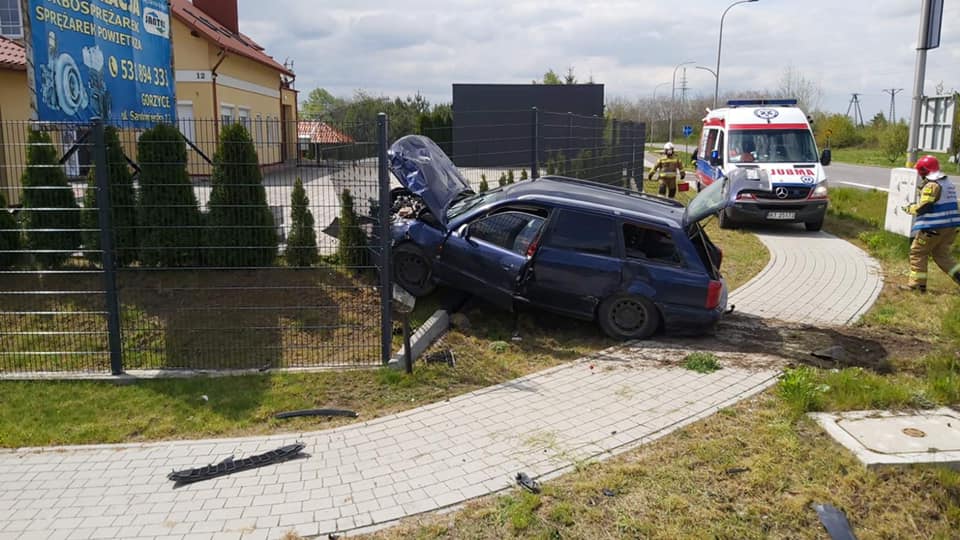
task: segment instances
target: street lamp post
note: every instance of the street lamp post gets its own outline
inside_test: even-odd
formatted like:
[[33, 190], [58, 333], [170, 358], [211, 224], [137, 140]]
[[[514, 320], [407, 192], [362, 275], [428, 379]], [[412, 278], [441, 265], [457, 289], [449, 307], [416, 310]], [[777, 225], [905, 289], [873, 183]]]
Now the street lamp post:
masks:
[[718, 43], [718, 49], [716, 69], [714, 73], [715, 77], [715, 85], [714, 108], [717, 107], [719, 92], [719, 79], [723, 29], [723, 22], [728, 11], [735, 6], [739, 4], [755, 2], [759, 0], [738, 0], [729, 5], [724, 11], [721, 18]]
[[671, 106], [669, 124], [668, 142], [672, 142], [673, 132], [673, 121], [675, 109], [675, 83], [676, 73], [679, 68], [685, 65], [694, 64], [696, 61], [687, 61], [679, 64], [674, 68], [672, 81]]
[[[655, 111], [659, 111], [658, 104], [656, 100], [657, 90], [662, 86], [666, 84], [670, 84], [670, 81], [665, 81], [655, 85], [653, 93], [653, 98], [652, 100]], [[651, 124], [650, 137], [650, 141], [652, 142], [656, 141], [655, 136], [655, 131], [656, 123], [659, 118], [659, 114], [658, 113]]]
[[[704, 70], [710, 73], [715, 79], [715, 85], [717, 84], [718, 76], [717, 72], [710, 68], [702, 66], [696, 66], [696, 69]], [[717, 107], [717, 98], [715, 94], [715, 96], [713, 105], [713, 109]]]

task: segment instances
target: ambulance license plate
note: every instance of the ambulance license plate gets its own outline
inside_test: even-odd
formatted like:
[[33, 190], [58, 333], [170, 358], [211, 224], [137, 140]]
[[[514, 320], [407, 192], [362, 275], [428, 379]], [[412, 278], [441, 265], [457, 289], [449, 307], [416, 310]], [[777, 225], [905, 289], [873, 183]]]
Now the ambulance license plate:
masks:
[[794, 220], [796, 216], [796, 212], [768, 212], [767, 219], [772, 220]]

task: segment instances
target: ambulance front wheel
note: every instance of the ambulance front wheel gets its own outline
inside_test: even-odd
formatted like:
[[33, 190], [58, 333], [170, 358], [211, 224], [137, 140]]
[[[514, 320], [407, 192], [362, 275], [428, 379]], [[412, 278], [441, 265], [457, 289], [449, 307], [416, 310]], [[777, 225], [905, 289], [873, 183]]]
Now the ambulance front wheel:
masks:
[[732, 229], [736, 228], [736, 224], [733, 219], [728, 216], [726, 210], [721, 210], [718, 215], [718, 224], [721, 229]]
[[814, 232], [820, 231], [822, 229], [824, 220], [822, 216], [818, 221], [812, 222], [805, 222], [805, 226], [807, 231]]

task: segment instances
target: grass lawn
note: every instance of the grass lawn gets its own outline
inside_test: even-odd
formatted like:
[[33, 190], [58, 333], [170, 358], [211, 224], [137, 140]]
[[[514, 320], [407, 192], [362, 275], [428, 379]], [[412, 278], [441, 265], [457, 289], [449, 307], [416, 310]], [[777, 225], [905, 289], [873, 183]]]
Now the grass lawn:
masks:
[[[457, 367], [418, 364], [412, 377], [386, 368], [303, 374], [278, 374], [182, 380], [145, 380], [127, 386], [104, 382], [0, 382], [0, 447], [126, 442], [207, 437], [222, 437], [322, 429], [354, 421], [342, 418], [332, 419], [305, 418], [277, 421], [271, 415], [286, 410], [320, 407], [346, 408], [358, 411], [364, 420], [451, 397], [569, 361], [614, 344], [595, 325], [542, 313], [521, 316], [522, 342], [511, 342], [512, 319], [480, 304], [470, 304], [465, 313], [471, 324], [470, 329], [456, 329], [447, 334], [440, 345], [455, 351]], [[723, 271], [731, 289], [743, 284], [765, 266], [770, 256], [755, 236], [739, 231], [720, 231], [713, 219], [707, 228], [714, 241], [725, 250]], [[438, 295], [419, 301], [412, 323], [419, 324], [439, 305]], [[156, 287], [141, 284], [138, 288], [156, 298]], [[238, 345], [222, 342], [226, 355]]]
[[885, 194], [834, 188], [826, 229], [865, 248], [883, 264], [886, 282], [881, 298], [859, 325], [880, 339], [900, 334], [920, 339], [913, 347], [891, 350], [892, 373], [881, 374], [859, 368], [819, 369], [806, 366], [788, 370], [777, 387], [660, 440], [606, 462], [581, 465], [563, 477], [545, 483], [543, 493], [535, 495], [518, 490], [473, 501], [462, 512], [409, 519], [401, 525], [370, 536], [377, 539], [516, 538], [667, 538], [827, 538], [810, 504], [826, 501], [845, 511], [858, 538], [956, 538], [960, 525], [960, 472], [931, 466], [867, 470], [804, 415], [812, 410], [852, 410], [874, 408], [911, 409], [960, 404], [960, 302], [955, 285], [933, 269], [930, 294], [922, 296], [897, 291], [896, 284], [905, 283], [907, 241], [879, 229], [885, 206]]
[[[878, 166], [888, 168], [904, 166], [906, 159], [906, 153], [902, 154], [892, 161], [879, 149], [871, 148], [852, 147], [854, 148], [838, 148], [832, 149], [832, 159], [837, 162], [854, 164]], [[944, 153], [928, 152], [923, 152], [919, 155], [931, 154], [937, 157], [941, 165], [942, 170], [948, 174], [953, 174], [960, 173], [960, 169], [957, 164], [948, 162], [948, 154]]]

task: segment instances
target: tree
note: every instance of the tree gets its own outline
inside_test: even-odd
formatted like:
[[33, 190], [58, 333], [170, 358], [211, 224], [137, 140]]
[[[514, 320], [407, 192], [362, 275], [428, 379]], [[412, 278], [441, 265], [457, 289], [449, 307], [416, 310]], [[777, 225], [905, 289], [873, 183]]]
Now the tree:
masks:
[[906, 154], [909, 141], [909, 129], [907, 125], [903, 123], [895, 123], [887, 126], [881, 133], [879, 140], [881, 149], [884, 155], [892, 165]]
[[63, 168], [59, 164], [56, 150], [48, 133], [41, 131], [31, 131], [28, 138], [27, 159], [27, 168], [23, 174], [22, 181], [24, 192], [22, 199], [26, 226], [26, 245], [29, 250], [41, 252], [35, 255], [38, 263], [45, 268], [52, 268], [61, 265], [81, 244], [79, 209]]
[[[115, 259], [119, 266], [128, 266], [137, 259], [137, 212], [133, 176], [130, 172], [117, 129], [112, 126], [105, 126], [106, 151], [109, 176], [108, 181], [113, 232]], [[88, 175], [88, 184], [84, 197], [84, 209], [81, 215], [82, 238], [86, 257], [95, 264], [100, 262], [100, 238], [95, 169], [91, 168]]]
[[857, 130], [850, 118], [843, 114], [833, 114], [822, 118], [814, 124], [816, 133], [817, 142], [820, 147], [836, 147], [840, 148], [845, 147], [854, 146], [862, 142], [862, 136]]
[[138, 203], [139, 251], [141, 262], [146, 266], [179, 267], [196, 265], [199, 261], [201, 234], [201, 217], [196, 196], [186, 168], [187, 155], [183, 137], [174, 125], [160, 124], [142, 133], [137, 145], [140, 168], [140, 195]]
[[309, 201], [303, 186], [302, 180], [298, 177], [291, 195], [291, 230], [287, 240], [287, 246], [285, 254], [285, 258], [289, 266], [311, 266], [317, 262], [318, 256], [314, 216], [309, 209]]
[[888, 122], [883, 112], [878, 112], [869, 122], [870, 127], [874, 129], [881, 129], [887, 128]]
[[19, 227], [14, 217], [7, 208], [7, 202], [3, 194], [0, 192], [0, 269], [11, 267], [16, 260], [17, 254], [13, 253], [21, 248], [21, 239]]
[[348, 102], [344, 99], [336, 97], [326, 90], [322, 88], [316, 88], [309, 93], [306, 100], [301, 103], [299, 114], [302, 119], [307, 119], [318, 120], [326, 122], [337, 123], [342, 121], [343, 109]]
[[481, 181], [478, 189], [480, 193], [481, 193], [489, 191], [489, 185], [486, 177], [485, 174], [481, 174]]
[[544, 74], [542, 80], [542, 84], [549, 85], [559, 85], [563, 83], [557, 73], [551, 68]]
[[355, 210], [353, 197], [348, 189], [344, 189], [340, 196], [341, 208], [339, 234], [338, 257], [341, 264], [348, 268], [360, 269], [367, 264], [367, 250], [368, 242], [365, 234], [361, 227]]
[[515, 179], [513, 170], [512, 169], [508, 171], [506, 179], [506, 183], [509, 184], [513, 184], [515, 183]]
[[822, 99], [823, 93], [822, 86], [818, 83], [806, 78], [795, 66], [789, 65], [784, 70], [778, 82], [778, 86], [775, 92], [775, 97], [780, 98], [789, 98], [796, 99], [800, 108], [809, 114], [818, 108]]
[[526, 169], [522, 169], [521, 172], [519, 179], [521, 181], [528, 180], [529, 178], [528, 174]]
[[498, 185], [501, 187], [506, 186], [508, 182], [506, 173], [501, 173], [501, 175], [498, 180]]
[[205, 261], [207, 265], [227, 267], [249, 267], [268, 266], [274, 263], [277, 255], [278, 241], [273, 215], [268, 205], [256, 150], [249, 133], [241, 123], [227, 125], [222, 131], [218, 148], [214, 156], [209, 207]]
[[574, 73], [574, 68], [571, 66], [569, 66], [566, 75], [565, 74], [563, 83], [568, 85], [577, 84], [577, 79]]

